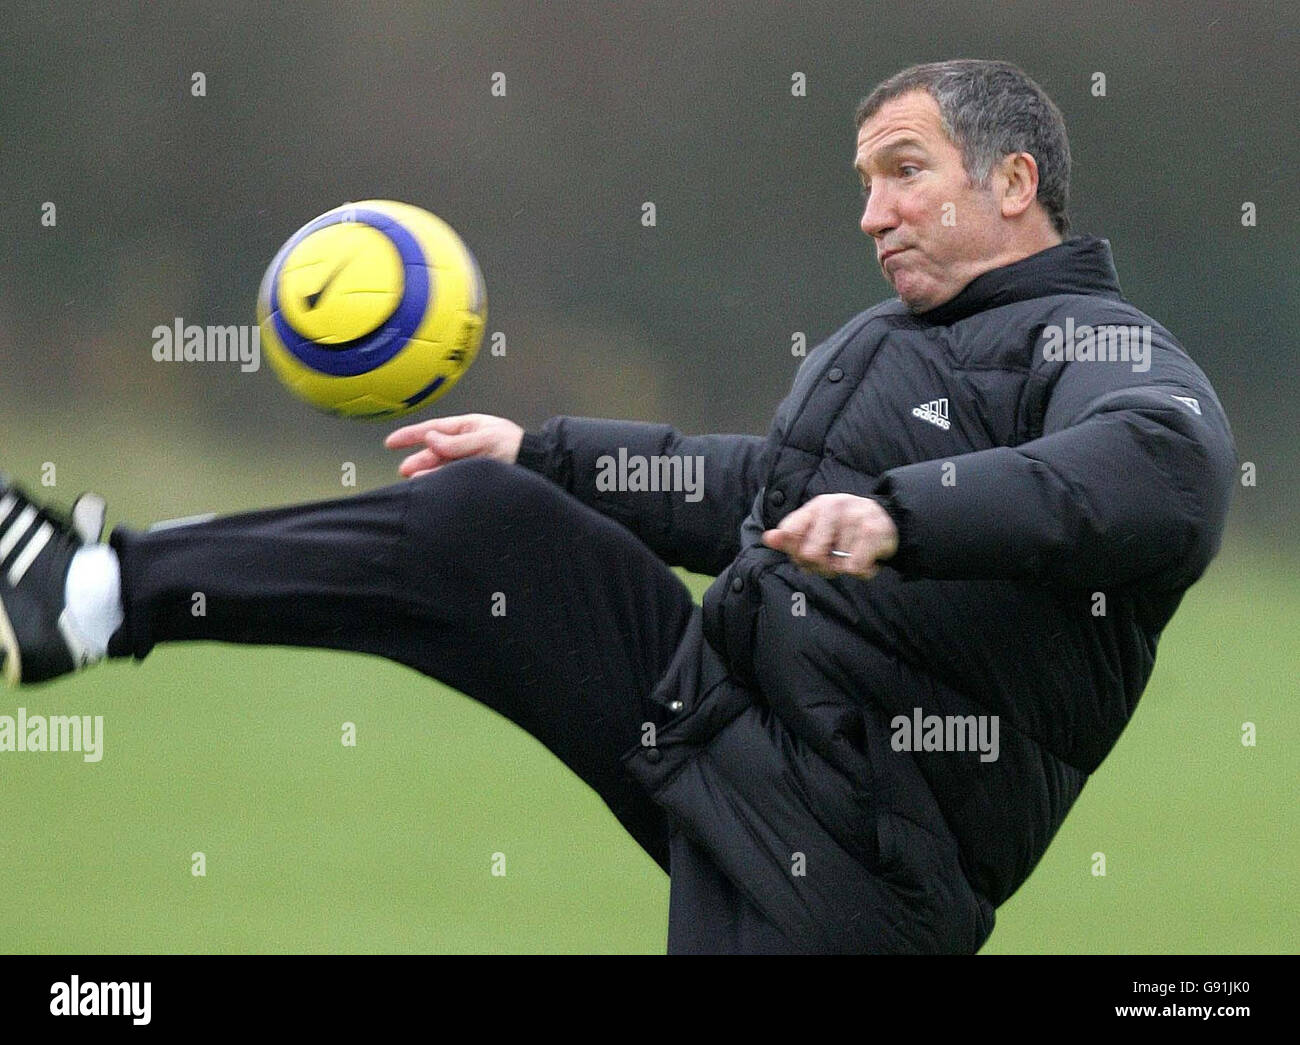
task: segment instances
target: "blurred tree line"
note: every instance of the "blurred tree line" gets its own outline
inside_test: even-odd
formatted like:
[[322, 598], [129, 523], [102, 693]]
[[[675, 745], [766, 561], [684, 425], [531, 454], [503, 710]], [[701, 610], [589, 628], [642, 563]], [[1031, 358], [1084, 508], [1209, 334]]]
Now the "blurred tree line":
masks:
[[[222, 4], [65, 4], [17, 4], [8, 12], [2, 74], [5, 256], [0, 298], [0, 439], [29, 416], [74, 417], [87, 410], [212, 440], [213, 453], [241, 454], [255, 437], [308, 452], [323, 436], [377, 443], [382, 431], [327, 418], [288, 398], [269, 371], [244, 375], [236, 366], [158, 365], [149, 356], [158, 323], [251, 323], [260, 275], [280, 243], [307, 219], [346, 200], [389, 197], [424, 205], [453, 223], [474, 250], [489, 283], [489, 330], [505, 333], [505, 356], [482, 355], [464, 382], [430, 412], [489, 411], [533, 425], [556, 412], [669, 421], [688, 431], [764, 431], [800, 360], [790, 349], [797, 331], [813, 345], [888, 293], [862, 231], [853, 162], [853, 106], [875, 83], [909, 63], [949, 57], [1000, 57], [1020, 64], [1062, 107], [1072, 139], [1074, 231], [1110, 238], [1126, 296], [1172, 330], [1213, 380], [1232, 420], [1242, 458], [1257, 463], [1259, 487], [1238, 493], [1238, 510], [1262, 534], [1288, 516], [1296, 468], [1296, 8], [1273, 4], [1083, 5], [1052, 0], [1031, 4], [538, 3]], [[641, 224], [643, 202], [655, 203], [656, 225]], [[1255, 204], [1256, 224], [1242, 225], [1244, 203]]]

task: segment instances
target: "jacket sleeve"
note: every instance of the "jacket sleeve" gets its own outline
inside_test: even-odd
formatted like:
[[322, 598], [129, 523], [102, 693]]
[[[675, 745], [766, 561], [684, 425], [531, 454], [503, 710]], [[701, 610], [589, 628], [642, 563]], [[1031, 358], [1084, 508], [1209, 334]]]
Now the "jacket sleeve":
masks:
[[883, 474], [877, 489], [899, 527], [900, 549], [890, 564], [905, 577], [1005, 579], [1098, 588], [1136, 583], [1180, 590], [1199, 577], [1218, 550], [1236, 473], [1236, 454], [1228, 422], [1208, 380], [1182, 352], [1167, 345], [1153, 348], [1150, 372], [1136, 373], [1128, 365], [1079, 361], [1063, 365], [1047, 400], [1041, 437], [1014, 447], [999, 447], [900, 467]]
[[[668, 564], [711, 575], [719, 573], [738, 554], [741, 526], [759, 488], [765, 440], [759, 436], [718, 434], [686, 436], [667, 425], [628, 421], [554, 416], [537, 431], [525, 432], [517, 463], [551, 479], [586, 504], [626, 526]], [[629, 484], [617, 482], [620, 454], [625, 459], [675, 458], [682, 471], [673, 473], [690, 479], [685, 488], [652, 490], [623, 488]]]

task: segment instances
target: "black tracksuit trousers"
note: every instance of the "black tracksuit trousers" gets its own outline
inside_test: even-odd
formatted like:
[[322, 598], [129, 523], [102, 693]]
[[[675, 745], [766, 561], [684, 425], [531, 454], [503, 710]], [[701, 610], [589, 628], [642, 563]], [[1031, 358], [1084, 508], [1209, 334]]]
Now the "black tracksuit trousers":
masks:
[[[689, 841], [673, 833], [663, 814], [621, 765], [620, 756], [642, 741], [644, 723], [666, 724], [669, 712], [653, 706], [648, 695], [667, 667], [694, 606], [688, 588], [633, 534], [532, 471], [482, 458], [453, 463], [418, 479], [337, 500], [242, 514], [143, 532], [118, 526], [109, 539], [120, 557], [125, 621], [110, 643], [109, 655], [144, 657], [159, 642], [203, 640], [335, 649], [378, 655], [409, 666], [493, 708], [535, 736], [598, 793], [628, 831], [665, 870], [672, 870], [669, 951], [784, 950], [788, 945]], [[205, 613], [194, 614], [196, 592], [203, 594]]]

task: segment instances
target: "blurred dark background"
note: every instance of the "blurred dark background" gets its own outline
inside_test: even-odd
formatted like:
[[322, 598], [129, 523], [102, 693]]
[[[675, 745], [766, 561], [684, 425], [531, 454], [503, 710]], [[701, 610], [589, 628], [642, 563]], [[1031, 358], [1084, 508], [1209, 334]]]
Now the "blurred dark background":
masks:
[[[799, 361], [790, 354], [792, 332], [805, 331], [810, 347], [889, 292], [859, 222], [852, 109], [876, 82], [914, 61], [990, 56], [1017, 62], [1064, 110], [1074, 154], [1071, 210], [1075, 231], [1110, 238], [1126, 297], [1174, 331], [1216, 385], [1259, 486], [1238, 491], [1233, 523], [1268, 545], [1282, 544], [1296, 480], [1296, 369], [1297, 7], [1278, 3], [1078, 4], [490, 3], [454, 4], [391, 0], [382, 4], [5, 4], [2, 131], [5, 252], [0, 290], [0, 463], [29, 482], [57, 451], [70, 472], [151, 511], [181, 513], [337, 489], [340, 460], [359, 461], [362, 487], [393, 480], [396, 458], [378, 446], [386, 426], [330, 419], [291, 399], [268, 369], [153, 363], [151, 329], [160, 322], [251, 323], [259, 277], [280, 243], [309, 218], [346, 200], [391, 197], [430, 208], [455, 226], [478, 256], [489, 286], [489, 330], [507, 334], [507, 356], [482, 354], [461, 385], [422, 416], [484, 410], [533, 426], [555, 413], [665, 420], [687, 431], [763, 432]], [[206, 470], [223, 457], [236, 467], [260, 462], [266, 487], [218, 486]], [[656, 203], [658, 227], [641, 227], [642, 202]], [[807, 74], [807, 97], [791, 96], [793, 73]], [[1256, 204], [1258, 226], [1241, 225], [1243, 202]], [[44, 202], [57, 204], [57, 226], [41, 226]], [[491, 95], [493, 73], [506, 74], [506, 98]], [[1094, 72], [1106, 74], [1106, 97], [1091, 94]], [[206, 97], [192, 96], [193, 73], [205, 74]]]

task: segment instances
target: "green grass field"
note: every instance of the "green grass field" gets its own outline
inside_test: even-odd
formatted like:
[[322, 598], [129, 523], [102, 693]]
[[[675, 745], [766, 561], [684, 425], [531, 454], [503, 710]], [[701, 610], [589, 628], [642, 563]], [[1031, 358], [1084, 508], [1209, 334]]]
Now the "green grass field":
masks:
[[[161, 648], [142, 664], [118, 663], [43, 688], [0, 692], [0, 713], [104, 715], [103, 761], [87, 765], [77, 753], [0, 753], [0, 950], [8, 952], [663, 952], [669, 881], [626, 835], [595, 797], [536, 742], [496, 714], [406, 669], [370, 657], [198, 644]], [[1086, 790], [1036, 873], [1003, 908], [986, 952], [1294, 952], [1300, 949], [1296, 683], [1300, 577], [1296, 564], [1262, 557], [1234, 535], [1205, 579], [1190, 593], [1163, 640], [1156, 674], [1128, 731]], [[178, 493], [157, 477], [169, 474], [166, 448], [155, 472], [98, 482], [119, 500], [113, 519], [184, 513], [168, 499], [237, 488], [244, 506], [328, 495], [330, 491], [279, 480], [271, 462], [253, 480], [234, 463], [206, 462]], [[56, 500], [94, 483], [95, 464], [60, 479]], [[26, 457], [11, 469], [30, 485], [37, 473]], [[358, 726], [355, 749], [339, 742], [345, 720]], [[1106, 854], [1107, 877], [1092, 876], [1092, 853]], [[1256, 723], [1258, 746], [1241, 745], [1245, 721]], [[206, 877], [191, 875], [193, 852], [206, 854]], [[505, 876], [490, 873], [494, 852], [505, 854]]]

